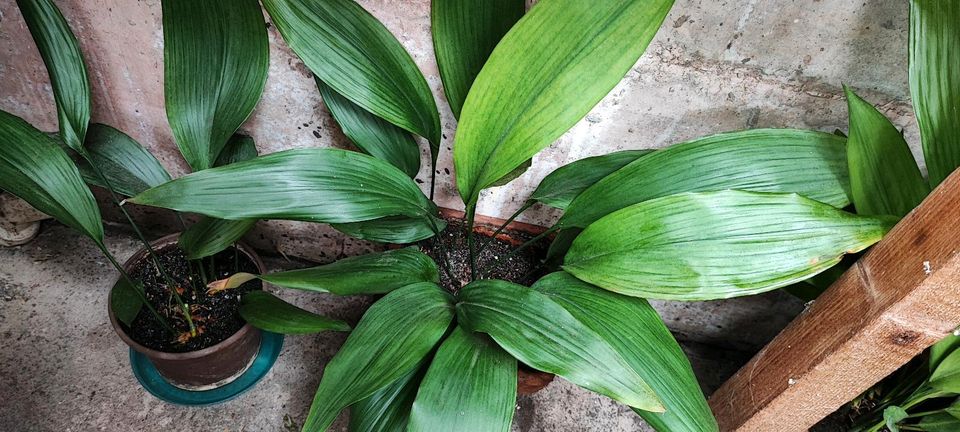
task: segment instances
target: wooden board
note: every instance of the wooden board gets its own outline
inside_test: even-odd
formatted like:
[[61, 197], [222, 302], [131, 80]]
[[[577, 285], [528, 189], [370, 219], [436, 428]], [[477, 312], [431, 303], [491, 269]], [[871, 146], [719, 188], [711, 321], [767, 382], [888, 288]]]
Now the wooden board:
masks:
[[710, 404], [723, 431], [804, 431], [950, 333], [960, 322], [960, 220], [960, 170], [936, 188], [921, 205], [910, 214], [711, 397]]

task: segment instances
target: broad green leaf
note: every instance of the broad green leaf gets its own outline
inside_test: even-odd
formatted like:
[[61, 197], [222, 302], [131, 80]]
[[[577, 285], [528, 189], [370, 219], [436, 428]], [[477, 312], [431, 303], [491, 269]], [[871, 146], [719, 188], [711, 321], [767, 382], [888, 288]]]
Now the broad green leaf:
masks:
[[323, 101], [346, 136], [363, 152], [388, 162], [395, 166], [412, 178], [416, 177], [420, 168], [420, 152], [418, 144], [410, 133], [370, 113], [341, 95], [320, 80], [316, 79]]
[[0, 110], [0, 188], [19, 197], [37, 209], [94, 240], [99, 245], [103, 245], [103, 229], [99, 209], [91, 192], [85, 184], [78, 170], [71, 159], [53, 138], [36, 129], [20, 118]]
[[663, 149], [641, 158], [595, 183], [574, 199], [558, 222], [561, 227], [585, 227], [594, 221], [616, 210], [651, 199], [686, 192], [703, 192], [736, 189], [764, 192], [792, 192], [841, 208], [849, 204], [849, 183], [844, 138], [832, 134], [810, 131], [783, 129], [759, 129], [713, 135]]
[[883, 410], [883, 418], [886, 426], [890, 432], [901, 432], [898, 423], [907, 418], [909, 415], [903, 408], [895, 405], [891, 405]]
[[229, 139], [213, 164], [217, 167], [224, 166], [239, 162], [250, 160], [257, 157], [259, 154], [254, 141], [252, 137], [241, 134], [234, 134]]
[[436, 161], [441, 134], [439, 115], [429, 86], [410, 56], [400, 43], [383, 25], [353, 0], [264, 0], [263, 4], [285, 41], [315, 75], [339, 94], [369, 112], [401, 128], [426, 138], [431, 144], [432, 160]]
[[372, 294], [387, 293], [408, 285], [424, 282], [439, 283], [438, 268], [431, 258], [414, 247], [407, 247], [402, 249], [345, 258], [333, 263], [309, 268], [272, 273], [260, 276], [261, 280], [286, 288], [323, 292], [328, 292], [339, 295]]
[[517, 392], [517, 364], [516, 360], [483, 335], [473, 334], [458, 326], [441, 344], [421, 384], [410, 414], [409, 426], [406, 430], [410, 432], [456, 431], [461, 432], [509, 432], [515, 408]]
[[579, 228], [558, 229], [554, 238], [551, 242], [544, 260], [545, 268], [552, 270], [558, 270], [563, 261], [563, 258], [571, 246], [576, 237], [583, 231]]
[[164, 50], [164, 85], [166, 113], [176, 142], [185, 159], [194, 171], [210, 168], [232, 135], [249, 116], [259, 100], [266, 81], [269, 59], [268, 38], [262, 12], [256, 0], [162, 0], [162, 11]]
[[591, 224], [576, 239], [566, 256], [562, 268], [580, 279], [608, 290], [636, 297], [678, 300], [712, 300], [760, 293], [801, 281], [838, 263], [845, 254], [860, 251], [878, 241], [893, 224], [892, 220], [853, 215], [819, 202], [794, 194], [761, 193], [737, 191], [678, 194], [643, 202], [612, 213]]
[[[343, 224], [331, 224], [333, 228], [354, 238], [385, 243], [402, 244], [414, 243], [435, 236], [434, 227], [427, 218], [413, 218], [402, 216], [392, 216], [373, 220]], [[436, 217], [431, 217], [436, 225], [437, 230], [442, 232], [446, 226], [446, 222]]]
[[960, 419], [960, 398], [954, 400], [954, 402], [948, 407], [943, 410], [949, 414], [955, 418]]
[[457, 189], [468, 207], [474, 205], [481, 190], [491, 185], [555, 140], [584, 116], [618, 83], [642, 54], [673, 4], [673, 0], [602, 0], [587, 2], [544, 0], [533, 7], [498, 44], [477, 77], [464, 104], [454, 146]]
[[313, 148], [283, 151], [222, 167], [208, 169], [185, 176], [151, 189], [129, 200], [135, 203], [149, 205], [202, 214], [223, 219], [281, 219], [331, 223], [349, 223], [399, 215], [421, 218], [436, 213], [436, 206], [426, 198], [416, 184], [402, 172], [388, 163], [364, 154], [339, 149]]
[[955, 350], [944, 357], [933, 371], [929, 378], [929, 385], [935, 389], [948, 392], [960, 394], [960, 350]]
[[501, 178], [491, 184], [490, 187], [497, 187], [504, 186], [509, 183], [516, 179], [525, 173], [532, 165], [532, 158], [528, 159], [522, 163], [513, 170], [508, 173]]
[[475, 78], [500, 40], [525, 13], [525, 0], [489, 0], [485, 1], [433, 0], [431, 4], [431, 28], [435, 54], [439, 68], [446, 98], [455, 117], [459, 118], [462, 107]]
[[379, 390], [369, 397], [356, 403], [350, 407], [350, 415], [349, 432], [406, 432], [411, 408], [416, 396], [421, 381], [426, 371], [426, 363], [415, 368], [409, 373], [385, 387]]
[[847, 144], [847, 151], [852, 197], [858, 214], [867, 215], [890, 215], [903, 217], [919, 204], [930, 191], [903, 136], [884, 115], [849, 89], [844, 87], [847, 99], [850, 118], [850, 134]]
[[926, 164], [931, 186], [936, 186], [960, 165], [960, 88], [957, 84], [960, 80], [960, 1], [911, 0], [910, 23], [909, 77], [913, 104], [919, 126]]
[[293, 305], [265, 291], [252, 291], [243, 295], [239, 312], [242, 318], [255, 327], [271, 332], [285, 334], [312, 334], [327, 330], [338, 331], [350, 331], [350, 326], [342, 321], [321, 316]]
[[86, 68], [82, 54], [75, 36], [53, 0], [18, 0], [17, 3], [47, 69], [57, 107], [60, 134], [66, 144], [75, 151], [82, 152], [86, 133], [90, 117], [90, 90]]
[[[133, 286], [128, 278], [120, 277], [110, 291], [109, 299], [112, 311], [118, 320], [128, 326], [132, 326], [133, 322], [139, 313], [143, 305], [142, 297], [137, 291], [143, 292], [142, 284], [138, 286]], [[135, 283], [140, 284], [140, 282]]]
[[564, 272], [556, 272], [543, 277], [534, 284], [532, 288], [548, 296], [610, 344], [651, 387], [666, 409], [664, 413], [653, 413], [637, 409], [638, 414], [657, 430], [666, 431], [718, 431], [718, 426], [706, 401], [687, 358], [655, 310], [643, 299], [624, 296], [594, 287]]
[[960, 420], [948, 413], [937, 413], [922, 417], [922, 418], [918, 425], [923, 431], [930, 432], [955, 432], [960, 430]]
[[178, 245], [186, 254], [187, 260], [196, 260], [216, 254], [231, 246], [246, 234], [256, 223], [257, 219], [241, 220], [229, 220], [210, 218], [203, 218], [202, 220], [188, 227], [180, 236], [178, 240]]
[[611, 398], [632, 407], [652, 411], [662, 412], [664, 407], [651, 388], [621, 355], [602, 337], [577, 319], [549, 297], [532, 289], [501, 280], [478, 280], [471, 283], [461, 290], [457, 307], [459, 323], [467, 329], [489, 334], [499, 345], [516, 358], [536, 369], [558, 375], [580, 386]]
[[[106, 125], [94, 123], [89, 126], [84, 144], [86, 155], [97, 167], [110, 184], [114, 192], [124, 196], [133, 196], [150, 188], [171, 180], [170, 176], [156, 158], [137, 142], [123, 132]], [[77, 156], [74, 160], [83, 178], [88, 184], [108, 188], [85, 158]]]
[[959, 348], [960, 348], [960, 337], [953, 334], [951, 334], [930, 347], [929, 356], [929, 369], [931, 372], [936, 369], [939, 364], [950, 354]]
[[309, 432], [326, 430], [343, 408], [369, 397], [377, 391], [394, 382], [414, 369], [443, 337], [453, 318], [453, 298], [434, 283], [418, 283], [391, 292], [371, 306], [335, 356], [326, 366], [319, 387], [302, 430]]
[[560, 209], [564, 209], [582, 192], [605, 177], [622, 168], [628, 164], [651, 152], [651, 150], [627, 150], [581, 159], [558, 168], [545, 177], [531, 195], [529, 199]]

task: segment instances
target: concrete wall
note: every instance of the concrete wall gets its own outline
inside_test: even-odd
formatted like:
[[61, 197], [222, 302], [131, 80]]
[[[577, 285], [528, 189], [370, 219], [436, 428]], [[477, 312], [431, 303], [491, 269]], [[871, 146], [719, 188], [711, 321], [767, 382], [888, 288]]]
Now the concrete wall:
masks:
[[[505, 217], [519, 205], [546, 174], [561, 165], [583, 157], [622, 149], [655, 148], [716, 132], [757, 127], [793, 127], [825, 130], [846, 129], [846, 107], [840, 83], [851, 85], [894, 120], [917, 151], [918, 135], [910, 104], [907, 80], [907, 3], [878, 0], [731, 0], [725, 1], [679, 0], [652, 45], [625, 78], [584, 120], [535, 158], [533, 168], [510, 185], [485, 192], [481, 199], [480, 214]], [[120, 128], [151, 149], [175, 176], [188, 171], [174, 144], [163, 108], [161, 12], [159, 0], [58, 0], [58, 4], [79, 38], [89, 66], [94, 96], [93, 120]], [[321, 101], [310, 74], [271, 27], [271, 65], [266, 89], [255, 113], [241, 129], [254, 137], [261, 154], [292, 148], [349, 145]], [[14, 113], [47, 130], [56, 130], [54, 105], [44, 67], [13, 0], [0, 0], [0, 108]], [[445, 136], [439, 164], [438, 201], [441, 206], [462, 208], [453, 183], [451, 151], [456, 123], [445, 104], [430, 37], [429, 0], [360, 0], [361, 4], [383, 22], [412, 54], [434, 91], [440, 107]], [[271, 222], [261, 224], [259, 239], [284, 252], [321, 260], [320, 250], [341, 250], [352, 245], [321, 225]], [[550, 209], [536, 208], [520, 220], [544, 224], [558, 216]]]

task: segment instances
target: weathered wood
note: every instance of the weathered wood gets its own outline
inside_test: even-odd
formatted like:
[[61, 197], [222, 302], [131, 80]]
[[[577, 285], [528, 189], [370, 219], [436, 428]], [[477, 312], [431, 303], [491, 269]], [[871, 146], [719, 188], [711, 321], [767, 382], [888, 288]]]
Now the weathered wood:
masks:
[[710, 403], [723, 431], [804, 431], [907, 362], [926, 348], [949, 334], [960, 322], [960, 224], [960, 171], [957, 171], [937, 188], [920, 206], [902, 220], [898, 225], [712, 396]]

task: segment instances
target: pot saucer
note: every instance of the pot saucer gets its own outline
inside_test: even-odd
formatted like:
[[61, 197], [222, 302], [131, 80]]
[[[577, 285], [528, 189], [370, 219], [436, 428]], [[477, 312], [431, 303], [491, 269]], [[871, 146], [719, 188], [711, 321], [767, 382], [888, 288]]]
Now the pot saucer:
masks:
[[261, 345], [258, 353], [250, 366], [243, 374], [233, 381], [223, 386], [211, 390], [197, 391], [186, 390], [175, 386], [167, 382], [159, 373], [147, 357], [131, 348], [129, 356], [134, 375], [144, 389], [159, 399], [169, 403], [188, 406], [204, 406], [213, 405], [228, 401], [236, 397], [250, 389], [269, 372], [276, 360], [281, 350], [283, 342], [283, 335], [266, 331], [262, 331]]

